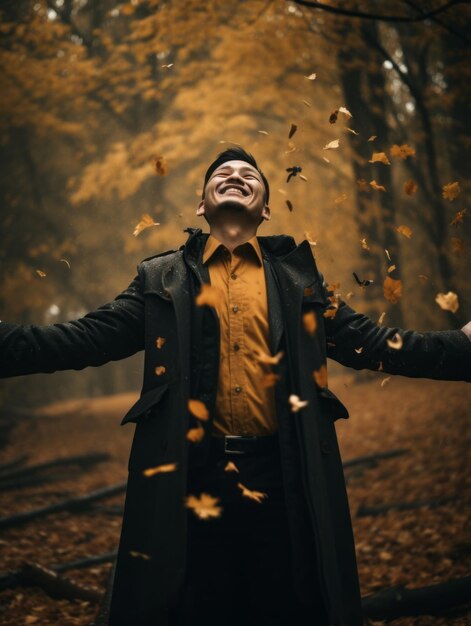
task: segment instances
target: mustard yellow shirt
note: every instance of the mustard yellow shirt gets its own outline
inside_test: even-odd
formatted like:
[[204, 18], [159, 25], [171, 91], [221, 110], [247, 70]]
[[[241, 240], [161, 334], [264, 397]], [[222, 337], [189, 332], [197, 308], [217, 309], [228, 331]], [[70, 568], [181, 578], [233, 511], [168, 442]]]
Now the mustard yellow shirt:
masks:
[[277, 431], [275, 408], [274, 387], [263, 387], [260, 380], [272, 371], [272, 366], [261, 362], [254, 355], [254, 351], [270, 355], [268, 312], [266, 283], [261, 250], [256, 236], [235, 248], [233, 254], [211, 234], [207, 240], [203, 254], [203, 263], [208, 265], [211, 286], [220, 290], [225, 295], [216, 306], [220, 327], [220, 355], [219, 376], [213, 434], [220, 435], [269, 435]]

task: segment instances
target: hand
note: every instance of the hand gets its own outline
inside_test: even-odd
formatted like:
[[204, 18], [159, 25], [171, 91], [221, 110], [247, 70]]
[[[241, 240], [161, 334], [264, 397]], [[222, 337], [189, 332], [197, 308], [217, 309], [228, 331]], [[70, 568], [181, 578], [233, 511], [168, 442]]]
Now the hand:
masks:
[[471, 341], [471, 321], [461, 328], [461, 329], [467, 336], [470, 341]]

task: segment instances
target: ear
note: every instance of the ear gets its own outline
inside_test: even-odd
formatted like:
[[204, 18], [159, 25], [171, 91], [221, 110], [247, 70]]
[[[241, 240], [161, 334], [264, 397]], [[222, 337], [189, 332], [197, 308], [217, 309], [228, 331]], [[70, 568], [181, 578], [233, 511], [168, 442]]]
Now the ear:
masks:
[[264, 220], [270, 220], [271, 216], [271, 212], [268, 204], [265, 204], [265, 205], [262, 211], [261, 216]]
[[204, 199], [200, 201], [196, 210], [196, 215], [199, 216], [204, 216], [205, 214], [205, 203]]

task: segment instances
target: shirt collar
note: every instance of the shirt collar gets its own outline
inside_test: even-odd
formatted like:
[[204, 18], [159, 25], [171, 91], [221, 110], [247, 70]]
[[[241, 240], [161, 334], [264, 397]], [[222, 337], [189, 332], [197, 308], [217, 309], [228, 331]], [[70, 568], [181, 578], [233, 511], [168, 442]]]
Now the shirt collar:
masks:
[[[212, 235], [210, 234], [207, 240], [204, 248], [202, 260], [205, 265], [209, 260], [219, 248], [223, 244]], [[240, 244], [243, 245], [250, 244], [256, 254], [260, 266], [263, 264], [262, 255], [259, 243], [255, 235], [247, 241], [246, 244]]]

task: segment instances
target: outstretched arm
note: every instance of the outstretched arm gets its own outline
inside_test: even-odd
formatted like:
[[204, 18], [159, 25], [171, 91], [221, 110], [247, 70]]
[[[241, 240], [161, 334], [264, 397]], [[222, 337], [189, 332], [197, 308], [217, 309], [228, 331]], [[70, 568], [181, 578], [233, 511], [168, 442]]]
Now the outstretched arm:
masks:
[[111, 361], [125, 358], [144, 348], [144, 304], [138, 275], [124, 292], [118, 295], [116, 299], [79, 319], [74, 321], [44, 326], [17, 325], [0, 321], [0, 378], [37, 373], [48, 373], [60, 370], [74, 369], [79, 370], [89, 366], [99, 366]]
[[[355, 311], [341, 300], [334, 318], [326, 318], [325, 325], [327, 340], [327, 356], [353, 369], [368, 369], [411, 377], [419, 377], [443, 380], [454, 380], [471, 381], [471, 342], [467, 332], [471, 327], [471, 323], [459, 330], [419, 332], [397, 328], [380, 327], [366, 316]], [[396, 333], [402, 339], [402, 346], [398, 349], [389, 346], [387, 340], [394, 340]]]

